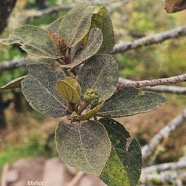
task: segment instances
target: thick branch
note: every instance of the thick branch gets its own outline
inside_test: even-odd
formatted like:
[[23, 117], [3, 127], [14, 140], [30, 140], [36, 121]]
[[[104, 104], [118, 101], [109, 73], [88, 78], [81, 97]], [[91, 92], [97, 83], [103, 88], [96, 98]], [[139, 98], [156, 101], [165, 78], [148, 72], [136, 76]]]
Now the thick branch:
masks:
[[149, 143], [150, 144], [145, 145], [142, 149], [142, 157], [143, 161], [146, 161], [154, 152], [158, 146], [164, 138], [165, 136], [167, 137], [174, 131], [184, 123], [185, 120], [186, 122], [186, 107], [182, 112], [169, 123], [157, 134], [153, 137]]
[[26, 58], [19, 58], [11, 61], [7, 61], [0, 63], [0, 72], [6, 70], [10, 70], [21, 67], [26, 66], [26, 65], [28, 61], [28, 59]]
[[181, 26], [167, 31], [161, 32], [157, 34], [152, 35], [141, 38], [134, 41], [127, 42], [123, 44], [117, 44], [114, 48], [113, 52], [111, 53], [114, 54], [121, 53], [126, 51], [136, 49], [144, 46], [148, 46], [153, 44], [157, 44], [169, 39], [172, 39], [180, 37], [186, 36], [186, 26]]
[[127, 86], [133, 86], [137, 88], [149, 86], [166, 85], [171, 84], [175, 84], [181, 82], [186, 81], [186, 74], [181, 74], [183, 75], [174, 76], [167, 78], [156, 79], [150, 80], [134, 81], [127, 80], [122, 78], [119, 78], [118, 85], [118, 89], [120, 90]]

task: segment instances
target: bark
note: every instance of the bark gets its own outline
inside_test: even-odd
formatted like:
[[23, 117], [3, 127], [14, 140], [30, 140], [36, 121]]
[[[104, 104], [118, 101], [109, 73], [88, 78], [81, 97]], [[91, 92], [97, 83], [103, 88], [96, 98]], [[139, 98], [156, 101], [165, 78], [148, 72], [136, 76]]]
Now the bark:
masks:
[[0, 3], [0, 34], [2, 33], [7, 25], [9, 16], [13, 9], [15, 5], [17, 0], [1, 0]]

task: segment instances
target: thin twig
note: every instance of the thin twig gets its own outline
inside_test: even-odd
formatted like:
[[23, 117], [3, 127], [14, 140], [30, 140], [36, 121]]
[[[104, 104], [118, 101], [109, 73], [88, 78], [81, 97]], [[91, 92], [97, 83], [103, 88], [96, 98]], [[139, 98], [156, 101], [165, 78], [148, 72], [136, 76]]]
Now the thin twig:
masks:
[[170, 136], [170, 134], [183, 124], [186, 119], [186, 108], [177, 116], [161, 130], [160, 131], [160, 132], [153, 137], [149, 143], [150, 144], [145, 145], [142, 149], [142, 157], [143, 161], [145, 161], [150, 157], [161, 142], [164, 138], [166, 135], [166, 137]]
[[84, 172], [80, 171], [79, 171], [71, 181], [71, 182], [66, 185], [69, 186], [76, 186], [81, 179], [85, 174]]
[[133, 86], [137, 88], [149, 86], [166, 85], [171, 84], [175, 84], [177, 83], [186, 81], [186, 74], [181, 74], [183, 75], [174, 76], [167, 78], [156, 79], [150, 80], [134, 81], [127, 80], [122, 78], [119, 78], [118, 85], [118, 90], [120, 90], [124, 88], [125, 87], [129, 86]]
[[144, 37], [141, 38], [134, 41], [130, 41], [123, 44], [118, 44], [115, 46], [113, 51], [112, 54], [115, 54], [122, 53], [129, 50], [133, 50], [144, 46], [148, 46], [153, 44], [157, 44], [169, 39], [174, 39], [180, 37], [186, 36], [186, 26], [181, 26], [170, 30], [161, 32], [157, 34], [152, 35]]

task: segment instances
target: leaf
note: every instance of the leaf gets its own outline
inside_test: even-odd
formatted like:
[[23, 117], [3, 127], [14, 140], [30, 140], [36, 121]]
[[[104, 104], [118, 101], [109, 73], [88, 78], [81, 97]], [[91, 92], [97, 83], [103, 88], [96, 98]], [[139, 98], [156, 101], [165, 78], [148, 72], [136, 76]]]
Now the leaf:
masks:
[[84, 95], [88, 88], [89, 89], [95, 90], [100, 96], [100, 100], [105, 100], [112, 96], [112, 95], [115, 91], [117, 86], [118, 76], [118, 66], [114, 59], [111, 55], [107, 54], [102, 54], [104, 55], [97, 55], [89, 59], [84, 65], [78, 73], [77, 76], [77, 80], [82, 88], [82, 92]]
[[112, 148], [109, 158], [100, 176], [100, 177], [104, 182], [110, 186], [118, 186], [122, 185], [129, 186], [136, 186], [139, 179], [140, 178], [142, 162], [141, 149], [136, 139], [133, 139], [129, 146], [128, 141], [130, 136], [126, 129], [119, 123], [114, 120], [110, 119], [103, 118], [98, 121], [103, 124], [107, 131], [110, 139], [111, 140]]
[[75, 167], [85, 172], [96, 175], [100, 175], [102, 170], [105, 165], [110, 153], [111, 147], [110, 141], [106, 131], [102, 124], [98, 122], [89, 120], [89, 121], [82, 123], [76, 123], [66, 124], [60, 121], [56, 130], [55, 136], [58, 152], [60, 156], [65, 162], [71, 166]]
[[80, 84], [77, 82], [77, 80], [70, 77], [65, 77], [65, 81], [69, 83], [77, 92], [80, 97], [82, 91], [81, 88]]
[[87, 43], [84, 48], [83, 48], [81, 52], [76, 53], [76, 54], [73, 59], [73, 62], [71, 64], [61, 65], [62, 67], [67, 68], [72, 68], [78, 65], [79, 65], [86, 60], [95, 54], [99, 49], [103, 40], [103, 38], [101, 30], [97, 28], [93, 28], [93, 30], [92, 28], [89, 34]]
[[99, 54], [110, 53], [112, 52], [114, 45], [115, 42], [114, 37], [114, 33], [111, 19], [109, 13], [107, 9], [103, 7], [95, 14], [93, 14], [91, 25], [92, 28], [94, 28], [96, 27], [101, 29], [103, 36], [103, 42], [98, 52]]
[[5, 44], [12, 44], [16, 43], [20, 44], [22, 49], [27, 52], [32, 54], [33, 55], [38, 56], [44, 58], [49, 58], [56, 59], [61, 57], [61, 55], [59, 51], [53, 44], [51, 40], [49, 39], [47, 31], [43, 29], [36, 26], [26, 25], [18, 28], [11, 34], [10, 34], [8, 38], [0, 40], [0, 42], [4, 43]]
[[65, 40], [65, 44], [72, 47], [73, 46], [77, 43], [83, 39], [83, 38], [88, 32], [90, 28], [91, 24], [91, 19], [93, 12], [94, 8], [89, 2], [85, 1], [83, 1], [75, 6], [75, 7], [68, 12], [62, 20], [59, 29], [59, 35]]
[[37, 64], [32, 64], [28, 65], [29, 69], [29, 71], [27, 77], [21, 82], [22, 88], [23, 93], [26, 99], [32, 107], [32, 108], [41, 113], [48, 116], [56, 118], [61, 117], [65, 115], [66, 107], [64, 103], [61, 99], [57, 92], [56, 88], [56, 84], [59, 79], [64, 79], [66, 75], [62, 72], [52, 71], [48, 69], [48, 64], [46, 63], [39, 63]]
[[64, 80], [58, 80], [57, 85], [56, 83], [56, 88], [60, 96], [68, 103], [68, 102], [71, 103], [79, 103], [80, 101], [80, 97], [76, 90], [67, 82]]
[[74, 118], [74, 119], [83, 120], [88, 120], [95, 116], [98, 111], [103, 107], [104, 103], [104, 100], [103, 102], [99, 104], [92, 109], [87, 111], [86, 113], [80, 116]]
[[63, 16], [59, 18], [53, 22], [48, 26], [47, 30], [49, 30], [54, 33], [59, 35], [59, 30], [61, 22], [62, 21], [64, 17]]
[[167, 99], [159, 94], [153, 92], [141, 91], [140, 90], [133, 87], [127, 87], [122, 90], [114, 94], [111, 98], [107, 100], [102, 108], [98, 114], [99, 116], [108, 117], [120, 117], [134, 115], [140, 113], [146, 112], [154, 109], [163, 104], [166, 100]]
[[21, 88], [21, 82], [26, 76], [27, 75], [23, 76], [22, 76], [11, 81], [5, 85], [0, 88], [0, 90], [4, 90], [17, 88]]

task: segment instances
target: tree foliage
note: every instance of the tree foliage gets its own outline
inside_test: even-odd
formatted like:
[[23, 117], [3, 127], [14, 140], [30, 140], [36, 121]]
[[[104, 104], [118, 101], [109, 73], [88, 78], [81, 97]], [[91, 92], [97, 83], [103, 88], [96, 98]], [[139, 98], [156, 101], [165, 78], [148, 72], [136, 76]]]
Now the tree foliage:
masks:
[[[37, 62], [28, 63], [28, 75], [15, 80], [1, 88], [2, 89], [17, 87], [21, 84], [22, 90], [25, 97], [33, 109], [47, 116], [56, 118], [67, 117], [68, 121], [61, 120], [56, 129], [55, 138], [59, 155], [68, 164], [84, 171], [85, 172], [99, 176], [103, 181], [109, 185], [136, 185], [141, 173], [141, 153], [140, 146], [135, 138], [127, 148], [127, 143], [130, 136], [123, 125], [110, 118], [132, 115], [152, 110], [166, 101], [164, 97], [156, 93], [145, 92], [132, 87], [127, 87], [121, 90], [117, 90], [118, 74], [119, 71], [118, 66], [111, 54], [114, 44], [114, 36], [111, 19], [106, 9], [102, 8], [94, 14], [94, 8], [88, 1], [83, 1], [77, 5], [63, 17], [61, 17], [49, 25], [48, 29], [44, 29], [34, 26], [28, 25], [17, 28], [8, 38], [0, 40], [3, 44], [12, 44], [16, 43], [20, 45], [22, 49], [31, 54], [44, 59]], [[61, 70], [50, 69], [50, 64], [55, 61], [59, 63]], [[98, 121], [97, 116], [103, 117]], [[46, 58], [52, 59], [49, 63]]]

